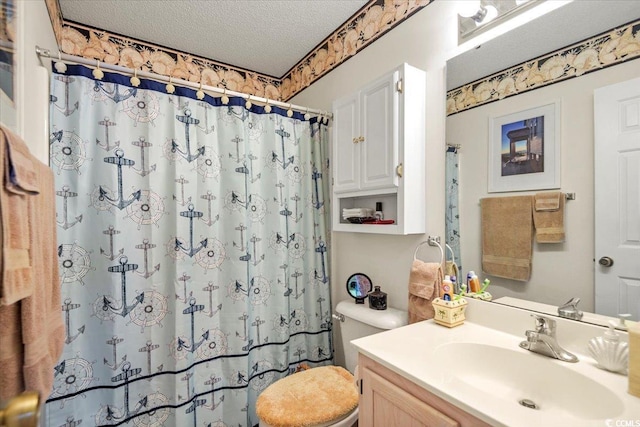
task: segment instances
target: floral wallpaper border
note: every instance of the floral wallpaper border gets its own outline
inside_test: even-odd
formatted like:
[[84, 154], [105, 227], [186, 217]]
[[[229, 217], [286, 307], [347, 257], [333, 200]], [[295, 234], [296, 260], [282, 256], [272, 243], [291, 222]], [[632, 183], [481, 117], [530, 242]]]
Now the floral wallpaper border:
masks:
[[447, 116], [545, 86], [579, 76], [640, 57], [640, 19], [633, 22], [556, 51], [552, 52], [502, 71], [448, 91], [446, 98], [446, 112]]
[[107, 63], [173, 77], [285, 102], [329, 72], [418, 11], [430, 4], [434, 0], [372, 0], [283, 76], [278, 78], [247, 70], [200, 57], [117, 35], [102, 30], [64, 21], [57, 0], [45, 0], [59, 48], [62, 52]]

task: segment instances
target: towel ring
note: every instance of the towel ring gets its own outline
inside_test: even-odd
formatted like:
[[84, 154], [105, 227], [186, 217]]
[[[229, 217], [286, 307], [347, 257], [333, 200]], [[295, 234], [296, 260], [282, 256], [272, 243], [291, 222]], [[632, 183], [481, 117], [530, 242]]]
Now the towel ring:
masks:
[[440, 251], [440, 264], [443, 265], [444, 263], [444, 251], [442, 247], [439, 243], [435, 238], [429, 237], [429, 239], [418, 244], [414, 252], [414, 261], [417, 260], [417, 255], [418, 251], [423, 245], [427, 244], [430, 246], [438, 247]]
[[454, 251], [452, 249], [449, 245], [445, 243], [445, 245], [451, 255], [451, 261], [455, 263], [456, 262], [455, 255]]

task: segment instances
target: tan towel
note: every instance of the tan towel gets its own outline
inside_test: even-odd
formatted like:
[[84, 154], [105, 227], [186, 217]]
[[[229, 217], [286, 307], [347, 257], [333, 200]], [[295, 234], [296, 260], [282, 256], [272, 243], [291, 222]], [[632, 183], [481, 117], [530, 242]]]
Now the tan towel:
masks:
[[564, 213], [565, 197], [562, 192], [544, 192], [544, 193], [535, 193], [534, 200], [533, 218], [536, 234], [536, 241], [539, 243], [561, 243], [565, 241], [564, 222]]
[[[62, 352], [65, 336], [65, 330], [61, 308], [60, 285], [58, 269], [53, 175], [50, 169], [31, 156], [34, 178], [31, 182], [41, 190], [40, 194], [25, 196], [26, 200], [21, 204], [23, 221], [17, 223], [29, 230], [28, 238], [30, 274], [29, 284], [23, 275], [3, 275], [3, 281], [0, 285], [3, 289], [17, 289], [14, 283], [5, 283], [4, 279], [23, 281], [19, 284], [31, 287], [32, 293], [18, 302], [0, 307], [0, 364], [2, 371], [0, 378], [0, 402], [27, 390], [39, 391], [43, 400], [50, 395], [53, 384], [53, 369]], [[20, 153], [28, 153], [26, 146], [19, 138], [0, 126], [0, 176], [5, 176], [6, 139], [11, 140], [12, 156], [14, 147], [20, 146]], [[3, 185], [0, 189], [0, 207], [3, 223], [0, 229], [3, 245], [3, 255], [0, 259], [0, 267], [14, 267], [7, 263], [5, 224], [5, 213], [15, 211], [6, 205], [7, 187]]]
[[459, 281], [460, 276], [459, 274], [459, 270], [457, 264], [453, 261], [447, 260], [445, 264], [445, 269], [444, 273], [445, 275], [449, 275], [451, 277], [455, 276], [458, 281]]
[[408, 306], [409, 320], [409, 324], [433, 318], [434, 316], [434, 310], [431, 303], [438, 295], [443, 278], [442, 265], [439, 263], [426, 263], [420, 260], [414, 259], [411, 269], [409, 281], [409, 302]]
[[510, 197], [487, 198], [481, 200], [482, 258], [482, 271], [493, 276], [522, 281], [528, 281], [531, 273], [532, 241], [532, 196], [514, 196]]
[[32, 270], [30, 256], [30, 237], [32, 232], [27, 212], [34, 196], [38, 194], [37, 178], [32, 157], [25, 144], [14, 134], [8, 131], [4, 132], [0, 127], [0, 153], [2, 161], [3, 173], [2, 191], [0, 191], [0, 215], [2, 222], [2, 272], [0, 288], [0, 305], [7, 305], [12, 304], [32, 294], [33, 290]]

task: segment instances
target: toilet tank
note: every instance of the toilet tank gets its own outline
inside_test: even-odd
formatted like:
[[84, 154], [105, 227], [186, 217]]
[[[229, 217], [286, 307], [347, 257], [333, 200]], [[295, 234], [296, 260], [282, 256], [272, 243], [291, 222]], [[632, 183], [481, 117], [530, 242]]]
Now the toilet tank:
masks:
[[357, 304], [353, 301], [340, 301], [336, 307], [336, 311], [344, 316], [344, 321], [340, 323], [342, 342], [345, 356], [346, 368], [353, 373], [357, 363], [357, 350], [350, 342], [353, 340], [377, 333], [407, 325], [408, 319], [408, 313], [405, 311], [389, 307], [385, 310], [378, 310], [370, 309], [366, 304]]

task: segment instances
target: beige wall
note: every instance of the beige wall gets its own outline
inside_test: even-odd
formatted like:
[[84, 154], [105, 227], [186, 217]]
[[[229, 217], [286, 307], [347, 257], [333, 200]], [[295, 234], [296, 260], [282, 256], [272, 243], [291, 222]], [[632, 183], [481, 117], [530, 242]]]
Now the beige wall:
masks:
[[43, 162], [48, 163], [48, 113], [49, 103], [48, 70], [51, 66], [47, 63], [47, 68], [42, 66], [38, 57], [35, 52], [35, 45], [57, 52], [57, 46], [46, 6], [43, 0], [18, 0], [16, 4], [19, 22], [18, 31], [18, 58], [17, 105], [18, 105], [16, 125], [11, 126], [25, 141], [33, 154]]
[[[496, 278], [492, 278], [490, 291], [494, 297], [509, 296], [546, 303], [557, 306], [576, 296], [581, 298], [580, 307], [586, 311], [594, 312], [594, 220], [593, 93], [594, 89], [637, 77], [640, 73], [640, 61], [635, 60], [490, 104], [448, 117], [446, 121], [447, 143], [461, 144], [460, 157], [460, 226], [463, 267], [465, 271], [472, 269], [479, 273], [481, 269], [480, 211], [479, 199], [487, 196], [487, 172], [489, 117], [503, 115], [541, 105], [557, 98], [561, 103], [561, 138], [561, 192], [576, 192], [576, 200], [567, 202], [565, 209], [565, 221], [566, 241], [562, 244], [534, 245], [531, 281], [520, 282]], [[489, 196], [503, 196], [515, 194], [531, 194], [535, 192], [493, 194]]]
[[[361, 272], [366, 274], [388, 294], [388, 305], [407, 310], [407, 284], [415, 247], [429, 235], [444, 237], [444, 217], [445, 99], [444, 68], [447, 54], [455, 47], [456, 39], [457, 18], [454, 10], [455, 2], [436, 1], [404, 22], [305, 90], [294, 98], [291, 102], [330, 111], [332, 101], [351, 92], [404, 62], [427, 71], [426, 138], [426, 186], [427, 190], [426, 225], [427, 235], [394, 236], [358, 233], [334, 232], [332, 236], [331, 274], [333, 307], [341, 300], [350, 299], [346, 291], [346, 280], [352, 273]], [[436, 249], [425, 247], [420, 252], [422, 259], [436, 260], [440, 257]], [[336, 361], [341, 364], [343, 360], [339, 331], [336, 327]]]
[[21, 49], [23, 56], [21, 64], [25, 73], [19, 73], [23, 79], [19, 87], [21, 91], [21, 102], [18, 117], [18, 125], [20, 134], [29, 146], [32, 153], [42, 161], [48, 164], [49, 144], [49, 79], [50, 61], [41, 62], [39, 57], [35, 53], [36, 45], [57, 53], [57, 45], [46, 6], [43, 0], [22, 0], [18, 2], [23, 9], [25, 20]]

